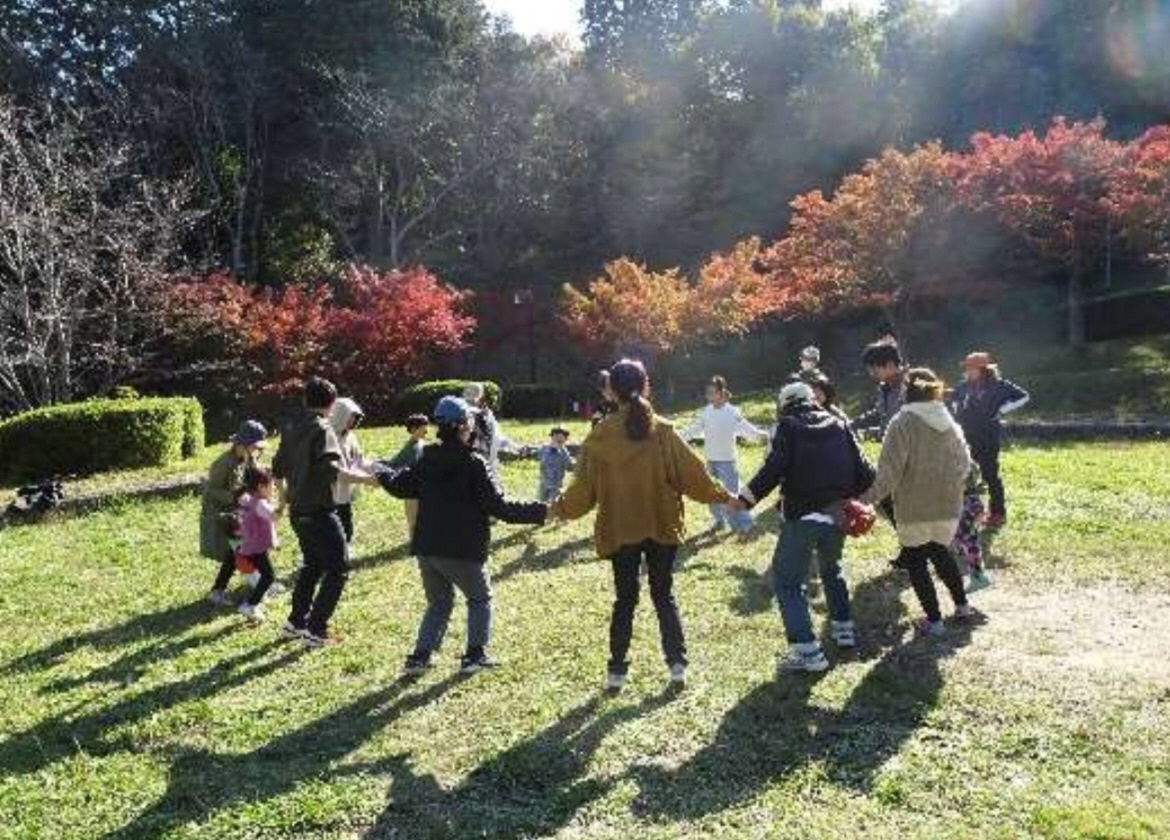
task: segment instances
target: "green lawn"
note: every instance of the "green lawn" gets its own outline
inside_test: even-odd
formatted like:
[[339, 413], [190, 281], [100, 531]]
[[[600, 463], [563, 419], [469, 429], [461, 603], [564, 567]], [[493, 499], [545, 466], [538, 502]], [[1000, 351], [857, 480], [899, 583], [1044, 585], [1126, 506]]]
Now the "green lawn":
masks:
[[[689, 687], [671, 696], [647, 598], [639, 614], [631, 686], [617, 698], [602, 695], [611, 588], [608, 569], [590, 551], [589, 522], [539, 530], [498, 527], [493, 561], [497, 596], [495, 652], [506, 665], [466, 681], [455, 677], [464, 619], [458, 612], [439, 668], [414, 684], [397, 681], [422, 607], [421, 589], [404, 546], [400, 503], [371, 492], [360, 501], [355, 570], [335, 621], [347, 642], [335, 650], [306, 653], [274, 636], [286, 598], [272, 604], [270, 625], [256, 630], [201, 601], [214, 570], [196, 555], [197, 499], [113, 506], [84, 517], [0, 534], [0, 838], [615, 838], [735, 837], [916, 838], [1149, 838], [1170, 836], [1170, 665], [1163, 649], [1170, 585], [1164, 522], [1170, 499], [1170, 451], [1163, 445], [1104, 445], [1015, 450], [1006, 459], [1015, 520], [994, 547], [998, 587], [977, 597], [989, 621], [940, 642], [911, 639], [912, 594], [885, 564], [893, 545], [889, 530], [850, 545], [848, 560], [864, 645], [821, 678], [773, 678], [773, 657], [783, 646], [780, 622], [758, 578], [773, 548], [774, 516], [761, 516], [766, 533], [747, 545], [698, 536], [686, 550], [678, 587], [693, 663]], [[518, 494], [535, 489], [534, 464], [509, 464], [504, 480]], [[365, 435], [368, 449], [390, 452], [399, 435], [374, 429]], [[546, 424], [509, 428], [524, 441], [539, 442]], [[693, 532], [706, 528], [704, 510], [689, 512]], [[290, 571], [296, 552], [286, 547], [277, 564]], [[750, 470], [763, 455], [755, 446], [743, 451]]]

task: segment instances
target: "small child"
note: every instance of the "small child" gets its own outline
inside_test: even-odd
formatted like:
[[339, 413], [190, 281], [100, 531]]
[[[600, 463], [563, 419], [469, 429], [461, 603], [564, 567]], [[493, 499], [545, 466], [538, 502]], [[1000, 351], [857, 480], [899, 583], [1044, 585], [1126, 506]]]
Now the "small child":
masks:
[[[341, 449], [341, 463], [344, 468], [359, 469], [363, 466], [363, 453], [355, 431], [364, 419], [364, 412], [354, 400], [347, 398], [340, 398], [334, 404], [329, 418]], [[334, 484], [334, 499], [338, 515], [341, 520], [347, 544], [352, 545], [354, 536], [353, 503], [357, 494], [357, 487], [341, 475]]]
[[818, 347], [811, 345], [801, 350], [798, 375], [819, 373], [821, 358], [821, 353]]
[[986, 488], [977, 465], [973, 464], [966, 483], [963, 508], [955, 538], [952, 544], [952, 549], [958, 560], [961, 572], [965, 566], [969, 574], [968, 593], [973, 593], [992, 586], [992, 581], [985, 568], [981, 532], [981, 527], [986, 512], [983, 497]]
[[570, 433], [562, 427], [556, 427], [551, 430], [549, 443], [539, 449], [540, 477], [538, 500], [546, 504], [551, 504], [561, 496], [566, 473], [574, 469], [575, 461], [567, 449], [567, 443]]
[[[384, 464], [393, 471], [403, 470], [415, 465], [423, 458], [429, 427], [428, 419], [425, 415], [416, 413], [409, 416], [405, 422], [405, 428], [408, 434], [408, 440], [395, 456]], [[405, 518], [408, 526], [408, 536], [413, 536], [418, 510], [418, 499], [404, 499]]]
[[241, 540], [238, 555], [240, 560], [255, 569], [256, 581], [250, 596], [240, 604], [238, 611], [247, 619], [254, 622], [263, 621], [265, 617], [261, 604], [274, 585], [275, 575], [269, 553], [279, 545], [276, 529], [276, 520], [284, 513], [272, 503], [274, 481], [270, 471], [258, 468], [250, 468], [245, 476], [244, 491], [239, 500]]

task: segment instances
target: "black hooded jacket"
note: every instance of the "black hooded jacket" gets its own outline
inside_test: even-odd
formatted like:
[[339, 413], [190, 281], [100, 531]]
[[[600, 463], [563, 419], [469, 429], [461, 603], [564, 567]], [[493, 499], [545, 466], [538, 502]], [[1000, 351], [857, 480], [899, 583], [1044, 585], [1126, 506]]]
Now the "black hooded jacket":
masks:
[[480, 563], [486, 562], [489, 553], [491, 517], [513, 524], [543, 524], [547, 515], [547, 506], [537, 502], [526, 503], [509, 500], [491, 477], [484, 458], [460, 442], [445, 442], [427, 446], [418, 464], [397, 472], [381, 472], [378, 477], [384, 489], [395, 497], [419, 500], [419, 509], [412, 542], [412, 551], [415, 555], [457, 559]]
[[771, 454], [751, 482], [743, 498], [754, 505], [779, 487], [783, 497], [781, 503], [784, 518], [792, 522], [812, 513], [828, 511], [834, 505], [859, 496], [872, 486], [876, 471], [861, 450], [856, 438], [845, 422], [820, 408], [805, 404], [796, 407], [782, 418], [775, 433]]

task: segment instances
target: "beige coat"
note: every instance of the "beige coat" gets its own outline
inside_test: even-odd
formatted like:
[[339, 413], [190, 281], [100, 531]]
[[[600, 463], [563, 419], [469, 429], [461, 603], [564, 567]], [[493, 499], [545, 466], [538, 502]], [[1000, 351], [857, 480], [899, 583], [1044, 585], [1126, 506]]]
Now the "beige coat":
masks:
[[889, 496], [893, 498], [899, 542], [904, 546], [913, 547], [932, 542], [949, 545], [955, 536], [962, 509], [965, 483], [971, 468], [971, 458], [963, 432], [941, 402], [909, 403], [892, 419], [884, 439], [875, 483], [865, 495], [865, 502], [877, 502]]

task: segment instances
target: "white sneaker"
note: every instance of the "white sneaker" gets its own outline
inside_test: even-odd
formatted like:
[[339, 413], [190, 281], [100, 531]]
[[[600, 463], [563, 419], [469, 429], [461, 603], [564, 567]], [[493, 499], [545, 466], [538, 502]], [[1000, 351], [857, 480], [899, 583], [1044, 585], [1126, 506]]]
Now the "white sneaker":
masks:
[[288, 589], [278, 582], [273, 582], [266, 593], [265, 598], [278, 597], [286, 593]]
[[280, 629], [279, 634], [283, 639], [298, 640], [303, 640], [307, 632], [302, 628], [298, 628], [287, 620]]
[[606, 691], [620, 691], [625, 687], [628, 678], [626, 674], [620, 674], [611, 672], [607, 674], [605, 685]]
[[852, 621], [846, 622], [841, 622], [833, 621], [831, 628], [831, 635], [836, 646], [841, 649], [852, 649], [857, 647], [857, 641], [855, 625]]
[[242, 602], [237, 609], [239, 613], [251, 622], [260, 622], [264, 621], [266, 617], [264, 611], [260, 605], [253, 605], [247, 602]]
[[814, 652], [803, 652], [793, 649], [787, 657], [779, 659], [777, 663], [777, 676], [795, 673], [816, 673], [826, 671], [831, 665], [819, 647]]
[[207, 597], [207, 601], [212, 604], [219, 606], [228, 606], [234, 604], [228, 595], [225, 590], [212, 590]]
[[679, 663], [675, 663], [670, 666], [669, 671], [669, 680], [672, 685], [680, 686], [685, 684], [686, 680], [686, 665]]

